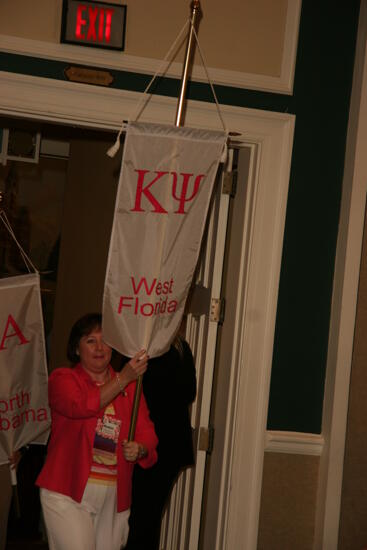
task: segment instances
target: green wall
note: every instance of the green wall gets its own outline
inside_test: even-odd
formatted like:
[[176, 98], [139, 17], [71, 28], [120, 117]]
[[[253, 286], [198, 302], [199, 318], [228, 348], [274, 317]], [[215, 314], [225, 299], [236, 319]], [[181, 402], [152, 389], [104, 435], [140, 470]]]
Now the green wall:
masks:
[[306, 2], [302, 12], [292, 109], [296, 116], [296, 123], [284, 241], [276, 328], [268, 421], [268, 429], [321, 433], [322, 411], [332, 289], [346, 140], [359, 7], [359, 2]]

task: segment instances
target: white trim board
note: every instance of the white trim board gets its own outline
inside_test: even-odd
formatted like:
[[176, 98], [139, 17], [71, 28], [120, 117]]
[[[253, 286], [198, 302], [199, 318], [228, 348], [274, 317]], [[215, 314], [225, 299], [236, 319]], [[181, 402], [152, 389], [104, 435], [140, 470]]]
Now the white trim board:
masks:
[[[275, 133], [253, 136], [244, 129], [246, 139], [258, 143], [259, 159], [257, 177], [253, 206], [249, 255], [242, 260], [240, 280], [247, 281], [238, 299], [241, 300], [238, 341], [236, 347], [236, 360], [239, 366], [237, 379], [233, 382], [234, 394], [231, 403], [234, 425], [228, 447], [229, 458], [228, 462], [229, 478], [225, 500], [227, 507], [224, 528], [223, 550], [255, 550], [257, 546], [258, 524], [261, 496], [262, 479], [269, 392], [273, 350], [273, 344], [285, 216], [294, 126], [294, 118], [278, 128], [278, 138]], [[247, 499], [246, 495], [252, 495], [251, 500]]]
[[[253, 204], [251, 231], [251, 243], [249, 251], [241, 261], [241, 278], [246, 281], [246, 287], [241, 289], [241, 317], [238, 324], [238, 342], [236, 346], [236, 355], [241, 375], [233, 386], [233, 390], [226, 413], [232, 420], [233, 429], [228, 437], [226, 469], [227, 485], [224, 489], [223, 549], [256, 550], [267, 415], [279, 279], [295, 118], [293, 115], [221, 105], [221, 110], [228, 129], [238, 133], [236, 139], [240, 146], [255, 146], [260, 153], [255, 174], [256, 198]], [[141, 94], [7, 73], [1, 73], [0, 78], [0, 111], [3, 115], [42, 120], [88, 127], [115, 129], [135, 111]], [[186, 125], [217, 130], [221, 125], [215, 105], [190, 100], [187, 105]], [[173, 124], [176, 110], [176, 99], [154, 96], [142, 113], [141, 120]]]
[[[142, 97], [140, 93], [48, 79], [0, 71], [0, 114], [17, 117], [38, 119], [88, 127], [112, 129], [119, 129], [122, 122], [131, 119]], [[294, 115], [264, 111], [233, 106], [221, 105], [220, 108], [228, 130], [239, 133], [235, 140], [239, 142], [251, 134], [251, 128], [241, 124], [240, 120], [244, 113], [252, 121], [259, 120], [280, 124], [294, 119]], [[187, 102], [186, 125], [194, 127], [204, 126], [210, 129], [223, 129], [214, 104], [190, 100]], [[162, 123], [172, 124], [175, 118], [177, 99], [155, 95], [147, 102], [140, 120], [153, 122], [158, 120]], [[261, 136], [255, 133], [254, 142], [261, 140]]]
[[322, 455], [324, 444], [324, 440], [322, 436], [317, 434], [293, 432], [273, 431], [267, 431], [266, 438], [265, 451], [270, 452], [307, 455], [318, 456]]
[[367, 0], [362, 0], [360, 13], [348, 130], [339, 228], [336, 257], [329, 338], [322, 430], [325, 440], [325, 451], [321, 459], [315, 537], [315, 549], [334, 550], [338, 545], [338, 539], [345, 445], [348, 409], [349, 391], [357, 302], [367, 187], [367, 158], [366, 154], [367, 132]]
[[[116, 70], [151, 74], [155, 74], [161, 63], [161, 60], [128, 55], [121, 52], [109, 51], [64, 44], [51, 43], [5, 35], [0, 35], [0, 51], [51, 60]], [[283, 57], [280, 77], [275, 77], [208, 67], [210, 78], [216, 84], [241, 88], [288, 94], [292, 94], [297, 48], [299, 24], [301, 8], [301, 0], [293, 0], [288, 3], [288, 7], [283, 52]], [[165, 76], [181, 79], [182, 63], [172, 62]], [[197, 81], [208, 82], [203, 66], [197, 65], [193, 69], [192, 78]]]

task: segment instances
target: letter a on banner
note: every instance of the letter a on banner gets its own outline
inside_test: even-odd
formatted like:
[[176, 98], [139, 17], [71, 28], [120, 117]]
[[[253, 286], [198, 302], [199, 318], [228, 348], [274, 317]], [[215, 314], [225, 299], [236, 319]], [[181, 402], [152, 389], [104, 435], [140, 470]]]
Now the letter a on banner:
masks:
[[168, 348], [179, 328], [187, 296], [197, 261], [210, 200], [219, 162], [226, 140], [226, 133], [145, 123], [131, 123], [127, 129], [107, 266], [103, 303], [103, 332], [105, 340], [113, 347], [125, 355], [132, 357], [139, 349], [146, 348], [151, 358], [163, 354]]
[[7, 463], [9, 454], [30, 442], [47, 443], [50, 415], [48, 404], [47, 383], [48, 379], [46, 363], [43, 322], [40, 295], [40, 285], [38, 272], [29, 274], [0, 279], [0, 301], [1, 305], [0, 314], [0, 464]]

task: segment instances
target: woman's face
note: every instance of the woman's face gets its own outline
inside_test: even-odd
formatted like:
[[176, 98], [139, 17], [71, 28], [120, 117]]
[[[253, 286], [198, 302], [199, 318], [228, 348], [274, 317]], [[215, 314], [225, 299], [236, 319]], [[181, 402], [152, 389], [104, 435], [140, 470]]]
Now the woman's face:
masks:
[[104, 375], [111, 360], [112, 349], [103, 341], [101, 329], [96, 327], [92, 332], [80, 339], [78, 349], [81, 363], [83, 367], [92, 377], [97, 379]]

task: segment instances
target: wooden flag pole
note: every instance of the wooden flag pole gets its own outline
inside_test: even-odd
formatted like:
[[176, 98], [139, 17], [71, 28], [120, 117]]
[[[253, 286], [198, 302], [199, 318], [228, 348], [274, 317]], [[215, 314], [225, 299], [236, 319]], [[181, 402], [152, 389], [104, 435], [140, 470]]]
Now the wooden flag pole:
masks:
[[[190, 29], [188, 37], [183, 68], [181, 80], [181, 88], [177, 108], [175, 126], [179, 127], [182, 123], [183, 111], [186, 93], [190, 64], [192, 56], [194, 37], [193, 27], [196, 25], [201, 13], [199, 0], [193, 0], [191, 3], [191, 20]], [[140, 375], [137, 380], [134, 398], [133, 407], [128, 437], [128, 441], [133, 441], [135, 436], [135, 432], [139, 406], [141, 396], [143, 375]]]

